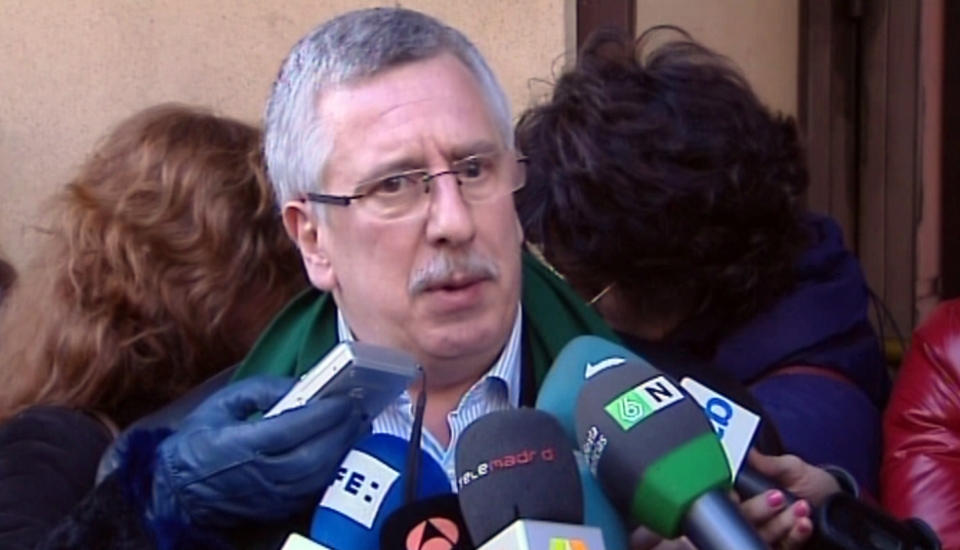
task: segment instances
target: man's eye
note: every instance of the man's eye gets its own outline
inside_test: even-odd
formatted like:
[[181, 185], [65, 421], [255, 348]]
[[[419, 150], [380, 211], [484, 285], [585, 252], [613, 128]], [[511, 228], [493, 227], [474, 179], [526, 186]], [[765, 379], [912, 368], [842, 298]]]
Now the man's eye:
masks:
[[478, 158], [469, 158], [461, 161], [458, 171], [461, 177], [469, 179], [478, 179], [489, 175], [490, 165], [488, 159]]
[[381, 195], [394, 194], [402, 192], [409, 186], [412, 185], [410, 175], [395, 175], [380, 180], [370, 189], [369, 194], [376, 194]]

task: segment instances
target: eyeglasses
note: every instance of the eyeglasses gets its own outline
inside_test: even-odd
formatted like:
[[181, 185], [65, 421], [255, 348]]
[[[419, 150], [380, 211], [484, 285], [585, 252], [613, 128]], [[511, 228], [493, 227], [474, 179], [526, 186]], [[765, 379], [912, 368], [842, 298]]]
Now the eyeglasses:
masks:
[[616, 283], [610, 283], [597, 294], [587, 302], [592, 307], [596, 307], [596, 304], [613, 288]]
[[343, 196], [314, 193], [307, 193], [304, 200], [338, 206], [349, 206], [354, 203], [380, 218], [387, 219], [398, 219], [423, 211], [429, 202], [430, 182], [448, 173], [456, 178], [463, 200], [472, 203], [481, 203], [516, 191], [523, 187], [525, 180], [522, 168], [527, 161], [527, 157], [517, 156], [513, 152], [499, 151], [474, 155], [452, 162], [449, 169], [433, 173], [420, 169], [396, 173], [359, 184], [353, 195]]

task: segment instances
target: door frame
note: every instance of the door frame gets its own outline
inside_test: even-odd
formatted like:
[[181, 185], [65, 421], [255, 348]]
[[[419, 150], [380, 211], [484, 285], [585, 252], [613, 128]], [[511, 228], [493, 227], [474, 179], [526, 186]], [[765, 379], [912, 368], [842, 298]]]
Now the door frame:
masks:
[[921, 218], [921, 167], [919, 58], [920, 50], [920, 2], [889, 0], [801, 0], [801, 35], [798, 119], [808, 144], [808, 158], [811, 180], [807, 201], [809, 208], [829, 213], [840, 222], [848, 246], [858, 254], [869, 286], [885, 307], [878, 308], [877, 325], [886, 335], [911, 332], [916, 320], [917, 227]]

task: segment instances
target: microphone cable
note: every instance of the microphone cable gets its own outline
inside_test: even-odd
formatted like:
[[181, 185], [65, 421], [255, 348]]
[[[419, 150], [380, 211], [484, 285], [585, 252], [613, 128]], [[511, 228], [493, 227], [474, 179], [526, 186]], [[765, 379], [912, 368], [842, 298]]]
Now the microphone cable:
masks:
[[407, 462], [406, 483], [404, 489], [404, 504], [410, 504], [416, 501], [416, 490], [419, 482], [420, 454], [422, 435], [422, 427], [425, 414], [426, 396], [426, 373], [421, 369], [420, 373], [421, 379], [420, 392], [416, 401], [414, 417], [408, 449]]

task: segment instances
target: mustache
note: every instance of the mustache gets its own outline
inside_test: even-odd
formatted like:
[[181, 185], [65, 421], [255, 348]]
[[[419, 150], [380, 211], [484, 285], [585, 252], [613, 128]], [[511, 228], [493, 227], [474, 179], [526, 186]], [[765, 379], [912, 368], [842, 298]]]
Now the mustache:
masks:
[[408, 291], [412, 297], [431, 288], [453, 284], [456, 281], [466, 280], [497, 279], [501, 275], [495, 262], [479, 253], [475, 252], [470, 252], [462, 254], [455, 254], [444, 252], [432, 258], [428, 263], [413, 274], [408, 285]]

